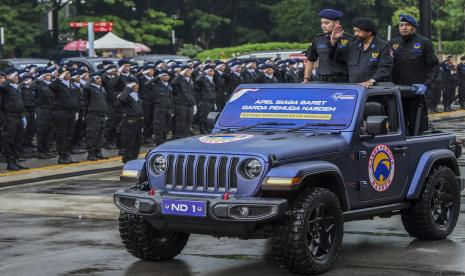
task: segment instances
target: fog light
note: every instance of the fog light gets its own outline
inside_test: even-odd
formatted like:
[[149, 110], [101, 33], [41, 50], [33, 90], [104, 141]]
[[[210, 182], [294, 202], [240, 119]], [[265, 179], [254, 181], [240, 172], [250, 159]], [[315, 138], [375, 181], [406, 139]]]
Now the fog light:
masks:
[[138, 200], [134, 200], [133, 204], [133, 208], [138, 211], [140, 210], [140, 201]]
[[242, 206], [241, 208], [240, 206], [239, 212], [240, 216], [244, 217], [248, 217], [249, 215], [249, 208], [246, 206]]

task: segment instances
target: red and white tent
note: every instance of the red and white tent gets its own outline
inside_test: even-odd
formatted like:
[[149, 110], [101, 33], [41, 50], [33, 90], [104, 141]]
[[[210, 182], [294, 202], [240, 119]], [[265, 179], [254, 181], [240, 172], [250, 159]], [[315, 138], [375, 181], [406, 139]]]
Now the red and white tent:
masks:
[[136, 53], [145, 52], [149, 52], [152, 50], [149, 47], [141, 43], [135, 43], [135, 49]]
[[64, 46], [64, 51], [87, 51], [88, 45], [87, 41], [85, 40], [78, 40], [76, 41], [72, 41], [68, 43]]

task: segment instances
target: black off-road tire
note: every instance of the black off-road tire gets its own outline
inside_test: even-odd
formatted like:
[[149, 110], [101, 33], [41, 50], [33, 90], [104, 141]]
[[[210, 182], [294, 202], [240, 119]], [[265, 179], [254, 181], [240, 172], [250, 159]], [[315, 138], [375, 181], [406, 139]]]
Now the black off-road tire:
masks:
[[[411, 207], [401, 211], [402, 222], [407, 232], [416, 238], [428, 240], [438, 240], [446, 238], [453, 230], [457, 223], [460, 210], [460, 183], [458, 182], [454, 173], [449, 167], [443, 166], [437, 166], [428, 176], [423, 190], [421, 195], [417, 202]], [[444, 207], [450, 203], [452, 206], [447, 208], [447, 212], [441, 212], [437, 219], [441, 218], [442, 213], [449, 217], [446, 223], [439, 223], [434, 219], [437, 214], [434, 198], [438, 193], [439, 188], [442, 182], [445, 193], [438, 197], [443, 199]]]
[[119, 229], [122, 242], [129, 253], [138, 258], [145, 261], [166, 261], [172, 259], [181, 253], [181, 252], [187, 243], [189, 236], [189, 234], [159, 231], [152, 227], [142, 216], [121, 212], [119, 219]]
[[[317, 187], [310, 187], [302, 192], [297, 199], [290, 203], [289, 209], [286, 216], [276, 228], [273, 237], [273, 249], [277, 260], [293, 272], [301, 274], [319, 274], [327, 271], [332, 267], [338, 256], [342, 247], [343, 229], [342, 209], [338, 198], [329, 190]], [[325, 219], [318, 221], [323, 222], [321, 226], [320, 231], [329, 227], [331, 233], [328, 237], [327, 253], [321, 256], [317, 256], [320, 249], [317, 250], [316, 254], [312, 253], [310, 246], [314, 243], [309, 244], [311, 241], [323, 244], [323, 239], [315, 239], [316, 235], [312, 235], [309, 230], [309, 226], [315, 226], [316, 218], [319, 209]]]

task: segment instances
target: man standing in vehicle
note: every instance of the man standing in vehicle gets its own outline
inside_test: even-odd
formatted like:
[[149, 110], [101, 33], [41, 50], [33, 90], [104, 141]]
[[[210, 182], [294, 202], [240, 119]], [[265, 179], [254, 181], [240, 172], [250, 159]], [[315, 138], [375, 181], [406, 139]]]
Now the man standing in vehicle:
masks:
[[[318, 60], [319, 75], [318, 80], [330, 82], [347, 82], [348, 79], [347, 66], [340, 64], [330, 58], [330, 47], [328, 47], [330, 40], [330, 36], [336, 26], [340, 26], [340, 21], [344, 15], [341, 11], [330, 9], [325, 9], [319, 12], [321, 19], [321, 26], [323, 33], [316, 35], [313, 39], [311, 45], [306, 52], [306, 56], [308, 60], [305, 66], [304, 77], [304, 83], [310, 82], [315, 64]], [[345, 48], [352, 39], [351, 37], [341, 34], [337, 47], [340, 48]]]

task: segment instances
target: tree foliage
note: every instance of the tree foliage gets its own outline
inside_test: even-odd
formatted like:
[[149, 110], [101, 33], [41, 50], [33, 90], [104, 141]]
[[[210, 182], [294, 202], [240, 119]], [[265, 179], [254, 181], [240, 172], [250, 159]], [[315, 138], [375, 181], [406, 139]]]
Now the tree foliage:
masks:
[[[63, 45], [66, 39], [86, 39], [86, 29], [73, 30], [67, 25], [71, 21], [111, 21], [115, 23], [114, 32], [126, 39], [146, 44], [157, 52], [172, 52], [171, 37], [172, 30], [176, 31], [176, 48], [181, 48], [183, 44], [197, 45], [205, 49], [225, 47], [244, 44], [276, 41], [308, 43], [313, 35], [321, 32], [318, 13], [322, 8], [332, 8], [344, 11], [343, 25], [346, 33], [352, 33], [351, 20], [360, 16], [372, 18], [377, 23], [379, 36], [385, 39], [388, 25], [393, 25], [393, 37], [397, 32], [398, 17], [400, 13], [412, 14], [418, 18], [418, 0], [259, 0], [117, 0], [26, 0], [20, 1], [0, 0], [0, 21], [5, 29], [6, 38], [5, 51], [12, 56], [46, 56], [61, 47], [55, 42], [59, 37]], [[465, 40], [465, 0], [433, 0], [433, 39], [439, 42], [441, 48], [443, 41], [456, 41]], [[47, 29], [47, 13], [57, 9], [60, 20], [58, 26], [54, 25], [54, 30], [59, 30], [60, 37]], [[190, 46], [185, 49], [194, 49]]]

